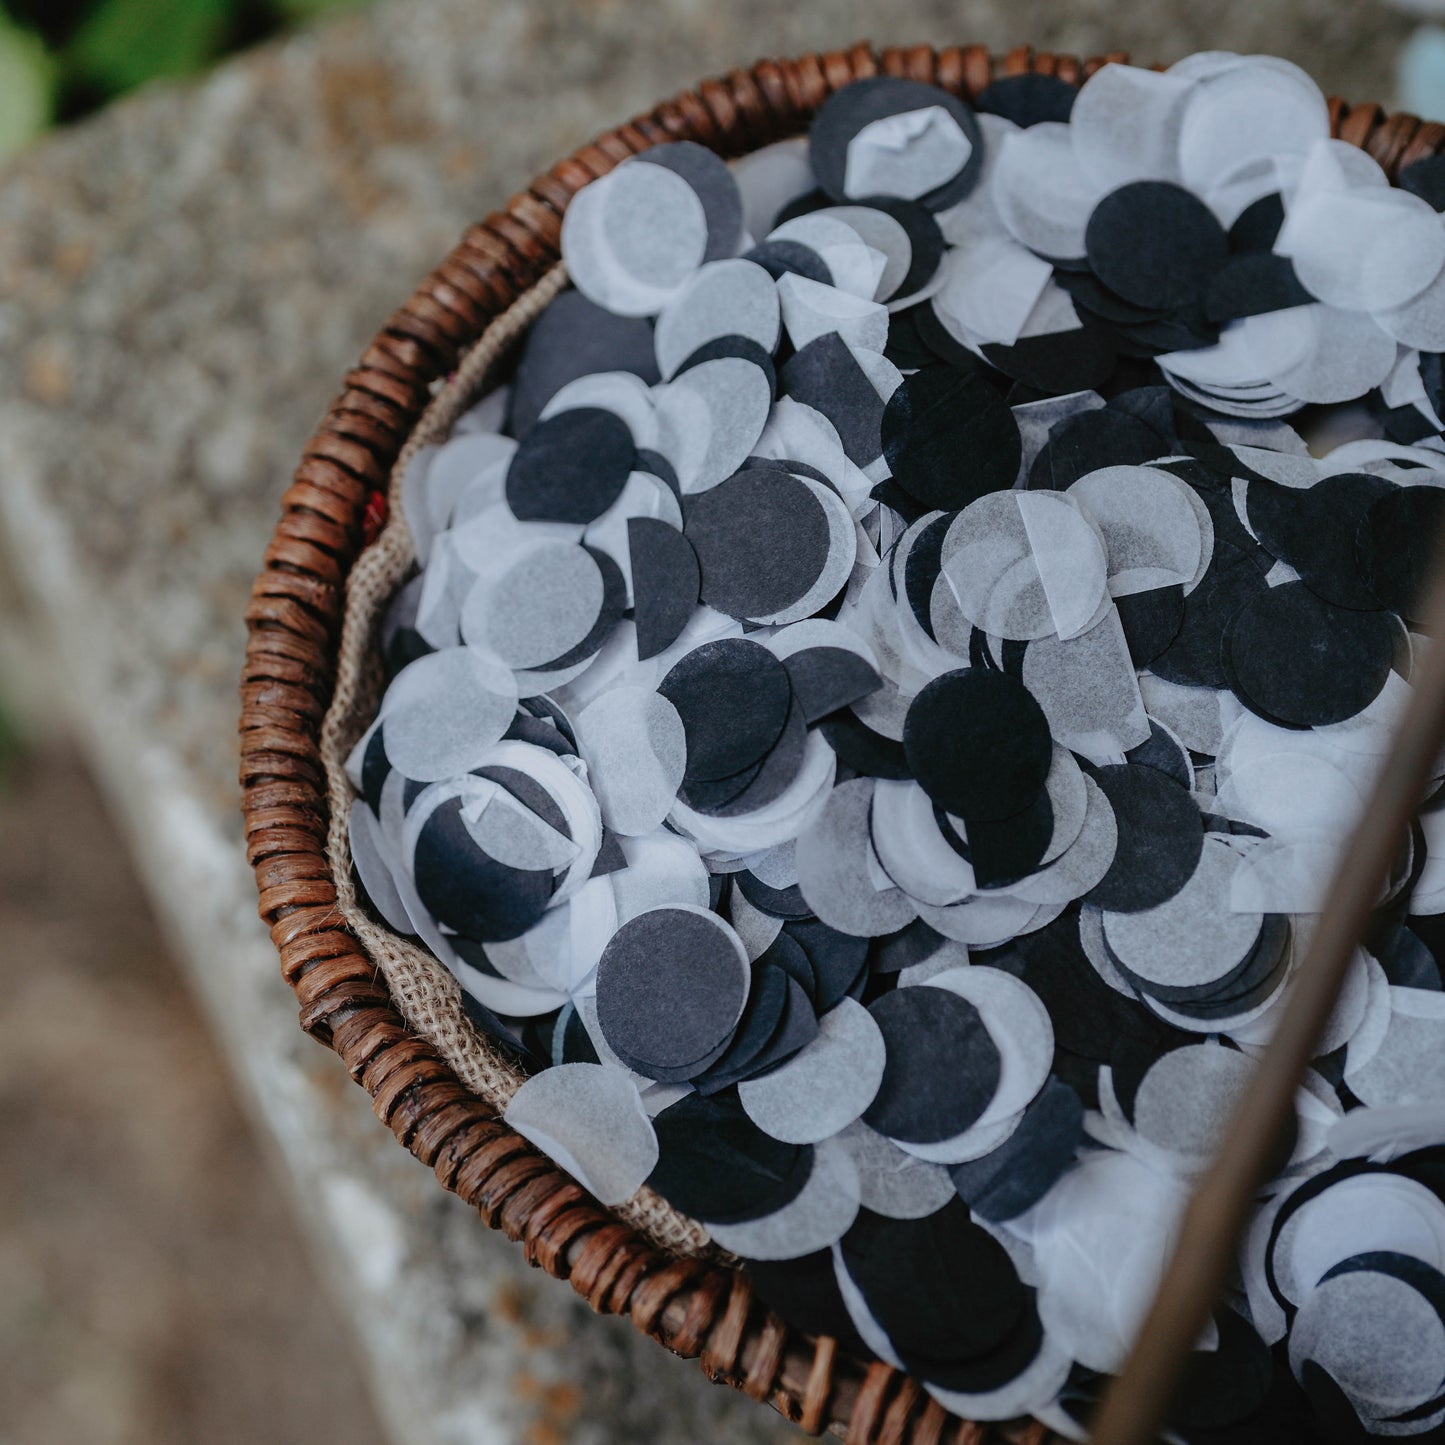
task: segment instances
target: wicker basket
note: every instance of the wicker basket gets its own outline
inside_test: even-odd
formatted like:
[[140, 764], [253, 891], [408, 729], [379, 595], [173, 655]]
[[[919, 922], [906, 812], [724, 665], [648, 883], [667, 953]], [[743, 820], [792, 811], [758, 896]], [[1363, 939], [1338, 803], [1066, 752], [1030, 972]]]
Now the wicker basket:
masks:
[[[398, 1140], [492, 1225], [521, 1243], [530, 1262], [571, 1284], [598, 1311], [621, 1314], [674, 1353], [699, 1359], [707, 1375], [769, 1403], [810, 1434], [830, 1429], [850, 1442], [1024, 1442], [1041, 1445], [1049, 1432], [1029, 1422], [983, 1427], [951, 1417], [900, 1370], [840, 1355], [833, 1340], [805, 1338], [755, 1301], [744, 1276], [716, 1264], [669, 1256], [603, 1208], [472, 1094], [432, 1046], [408, 1028], [361, 941], [341, 923], [326, 850], [329, 810], [318, 736], [336, 678], [337, 637], [349, 571], [379, 525], [388, 478], [434, 389], [487, 326], [556, 265], [562, 214], [575, 191], [629, 156], [658, 143], [689, 138], [730, 157], [802, 131], [825, 97], [853, 80], [880, 73], [911, 77], [971, 98], [998, 76], [1034, 71], [1078, 82], [1118, 54], [1085, 62], [1019, 49], [999, 59], [980, 46], [875, 50], [861, 43], [846, 51], [759, 64], [707, 82], [604, 135], [548, 171], [466, 235], [387, 323], [350, 374], [300, 462], [247, 610], [249, 638], [241, 691], [241, 779], [248, 851], [260, 891], [259, 909], [281, 954], [283, 976], [297, 994], [302, 1028], [337, 1052]], [[1445, 126], [1331, 100], [1333, 133], [1367, 150], [1390, 173], [1445, 148]]]

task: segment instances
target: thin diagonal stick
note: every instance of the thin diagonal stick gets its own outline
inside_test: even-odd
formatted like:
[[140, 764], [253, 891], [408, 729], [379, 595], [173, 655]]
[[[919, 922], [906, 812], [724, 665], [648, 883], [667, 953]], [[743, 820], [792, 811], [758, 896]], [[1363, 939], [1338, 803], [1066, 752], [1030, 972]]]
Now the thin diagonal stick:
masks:
[[1424, 632], [1432, 640], [1412, 681], [1414, 692], [1373, 795], [1341, 860], [1303, 962], [1294, 979], [1279, 1024], [1213, 1160], [1185, 1211], [1176, 1248], [1124, 1369], [1105, 1396], [1091, 1436], [1093, 1445], [1153, 1445], [1163, 1425], [1189, 1356], [1224, 1288], [1258, 1188], [1264, 1181], [1294, 1110], [1295, 1094], [1322, 1037], [1354, 952], [1389, 876], [1445, 738], [1445, 557], [1437, 556]]

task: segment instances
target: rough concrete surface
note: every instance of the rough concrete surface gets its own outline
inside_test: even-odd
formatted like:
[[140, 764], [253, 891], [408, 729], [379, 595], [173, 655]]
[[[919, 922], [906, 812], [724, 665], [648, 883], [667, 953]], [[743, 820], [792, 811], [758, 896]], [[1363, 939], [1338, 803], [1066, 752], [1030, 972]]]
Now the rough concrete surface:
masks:
[[0, 517], [64, 696], [259, 1128], [280, 1161], [325, 1273], [357, 1327], [381, 1410], [398, 1441], [437, 1442], [781, 1439], [791, 1433], [766, 1412], [714, 1388], [615, 1321], [592, 1320], [563, 1287], [537, 1277], [393, 1144], [334, 1060], [301, 1037], [255, 909], [236, 819], [234, 690], [243, 642], [241, 611], [293, 461], [350, 360], [464, 226], [593, 133], [701, 76], [766, 53], [783, 54], [855, 40], [1018, 43], [1083, 52], [1129, 46], [1141, 60], [1171, 59], [1198, 48], [1271, 49], [1307, 65], [1328, 88], [1357, 99], [1382, 95], [1408, 21], [1367, 0], [1275, 0], [1259, 5], [1173, 0], [903, 0], [899, 3], [678, 0], [415, 0], [381, 6], [230, 64], [198, 87], [150, 90], [22, 157], [0, 180]]

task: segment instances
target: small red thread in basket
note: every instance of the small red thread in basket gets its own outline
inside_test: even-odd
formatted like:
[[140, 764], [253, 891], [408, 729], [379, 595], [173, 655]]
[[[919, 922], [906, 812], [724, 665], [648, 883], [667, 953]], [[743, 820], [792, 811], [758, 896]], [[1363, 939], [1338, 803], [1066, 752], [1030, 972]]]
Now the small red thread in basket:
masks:
[[386, 495], [379, 490], [373, 492], [368, 496], [362, 519], [363, 540], [364, 546], [370, 546], [376, 539], [386, 522], [388, 511], [388, 501]]

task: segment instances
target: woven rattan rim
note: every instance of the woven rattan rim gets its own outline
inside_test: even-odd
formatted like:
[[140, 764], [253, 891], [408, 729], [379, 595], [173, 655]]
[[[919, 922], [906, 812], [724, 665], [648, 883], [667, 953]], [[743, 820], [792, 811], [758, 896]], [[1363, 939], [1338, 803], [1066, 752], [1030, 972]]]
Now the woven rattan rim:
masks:
[[[626, 1314], [640, 1330], [814, 1434], [830, 1428], [853, 1445], [985, 1445], [996, 1440], [1042, 1445], [1049, 1433], [1035, 1422], [986, 1427], [958, 1421], [898, 1370], [841, 1356], [833, 1340], [803, 1337], [753, 1300], [745, 1278], [721, 1266], [665, 1254], [600, 1205], [503, 1123], [405, 1022], [370, 956], [340, 917], [326, 852], [330, 808], [318, 737], [333, 689], [347, 576], [378, 521], [378, 506], [399, 453], [443, 379], [488, 326], [556, 265], [562, 212], [576, 190], [636, 152], [670, 140], [692, 139], [731, 157], [800, 131], [827, 95], [855, 79], [880, 73], [916, 78], [971, 98], [998, 76], [1037, 71], [1077, 82], [1118, 54], [1083, 62], [1021, 48], [996, 58], [984, 47], [874, 49], [864, 42], [844, 51], [760, 63], [701, 85], [595, 139], [470, 230], [368, 346], [303, 454], [247, 608], [248, 644], [241, 686], [240, 772], [248, 856], [256, 873], [260, 911], [280, 952], [283, 976], [297, 994], [302, 1028], [339, 1054], [395, 1136], [447, 1186], [523, 1247], [529, 1261], [566, 1280], [599, 1312]], [[1390, 173], [1445, 148], [1445, 126], [1331, 100], [1333, 134], [1366, 150]]]
[[[408, 469], [419, 452], [449, 439], [460, 416], [499, 381], [504, 366], [532, 322], [566, 284], [566, 269], [558, 262], [489, 325], [435, 396], [406, 442], [391, 472], [385, 525], [373, 543], [366, 547], [347, 579], [332, 698], [320, 732], [320, 758], [326, 774], [330, 814], [327, 849], [340, 918], [380, 970], [404, 1019], [419, 1036], [431, 1043], [465, 1086], [494, 1111], [503, 1113], [523, 1080], [522, 1071], [476, 1028], [464, 1009], [460, 987], [445, 966], [423, 946], [392, 931], [361, 904], [352, 871], [349, 820], [356, 793], [345, 771], [346, 760], [376, 714], [385, 686], [378, 642], [385, 611], [401, 584], [416, 572], [416, 551], [402, 500]], [[610, 1206], [614, 1214], [667, 1254], [734, 1261], [712, 1243], [706, 1230], [645, 1186], [623, 1204]]]

